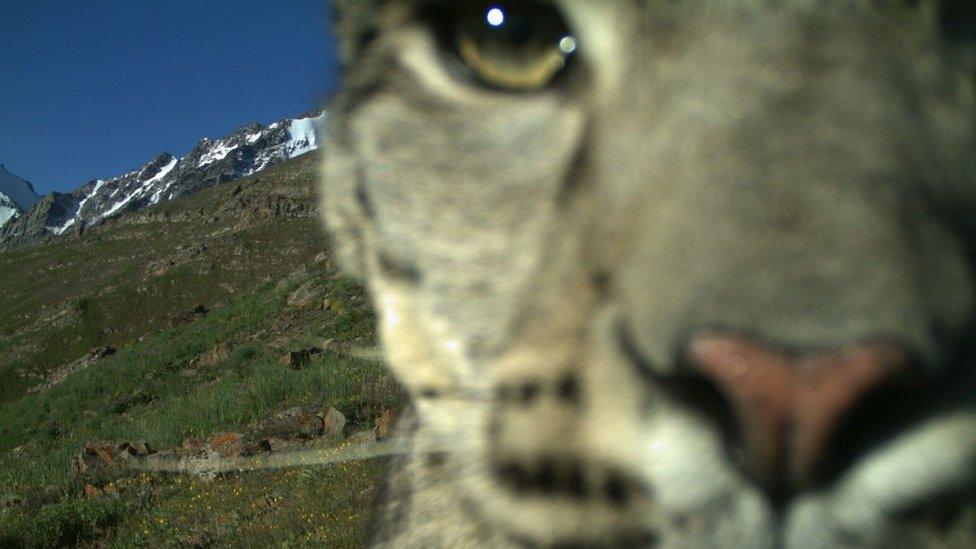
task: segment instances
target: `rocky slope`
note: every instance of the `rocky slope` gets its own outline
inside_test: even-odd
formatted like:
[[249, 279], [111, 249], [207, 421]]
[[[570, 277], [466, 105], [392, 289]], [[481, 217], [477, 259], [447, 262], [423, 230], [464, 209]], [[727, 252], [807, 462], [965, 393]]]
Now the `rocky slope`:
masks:
[[[21, 393], [37, 380], [19, 377], [11, 372], [48, 370], [68, 364], [96, 347], [110, 345], [119, 348], [144, 335], [155, 333], [174, 322], [182, 324], [199, 303], [211, 310], [236, 295], [283, 276], [326, 249], [318, 219], [314, 192], [319, 154], [314, 151], [248, 177], [138, 211], [112, 217], [71, 238], [57, 238], [45, 245], [0, 253], [0, 350], [0, 407], [8, 394]], [[60, 211], [57, 197], [48, 196], [31, 213]]]
[[31, 209], [40, 199], [30, 183], [7, 170], [4, 165], [0, 163], [0, 227], [4, 226], [10, 220], [20, 216]]
[[[213, 474], [199, 467], [224, 466], [223, 460], [290, 460], [294, 465], [314, 463], [295, 457], [364, 450], [389, 427], [390, 411], [402, 405], [402, 392], [380, 363], [359, 359], [373, 346], [374, 327], [364, 289], [338, 273], [317, 214], [316, 186], [321, 152], [310, 152], [240, 180], [105, 220], [76, 237], [57, 238], [47, 245], [0, 253], [0, 490], [0, 547], [255, 546], [362, 547], [369, 530], [369, 514], [383, 475], [383, 460], [365, 460], [322, 466]], [[129, 469], [130, 457], [156, 468], [186, 463], [203, 477]]]
[[255, 123], [246, 125], [219, 139], [204, 138], [185, 156], [178, 158], [169, 153], [162, 153], [139, 169], [111, 179], [89, 181], [71, 193], [51, 193], [30, 210], [0, 228], [0, 250], [20, 248], [48, 240], [57, 236], [82, 233], [85, 229], [126, 212], [136, 211], [255, 173], [317, 148], [316, 128], [325, 122], [325, 113], [314, 112], [298, 118], [282, 120], [266, 126]]

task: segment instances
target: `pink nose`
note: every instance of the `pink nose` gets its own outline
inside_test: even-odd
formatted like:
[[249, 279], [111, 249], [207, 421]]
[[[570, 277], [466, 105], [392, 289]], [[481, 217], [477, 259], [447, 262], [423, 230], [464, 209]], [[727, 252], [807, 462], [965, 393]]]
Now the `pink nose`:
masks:
[[695, 337], [690, 344], [688, 356], [691, 366], [715, 383], [731, 404], [743, 438], [747, 473], [763, 483], [772, 483], [784, 476], [794, 484], [803, 484], [809, 481], [813, 469], [824, 455], [830, 437], [847, 413], [875, 388], [906, 365], [908, 353], [894, 344], [856, 344], [833, 350], [793, 356], [735, 336], [719, 334], [707, 334]]

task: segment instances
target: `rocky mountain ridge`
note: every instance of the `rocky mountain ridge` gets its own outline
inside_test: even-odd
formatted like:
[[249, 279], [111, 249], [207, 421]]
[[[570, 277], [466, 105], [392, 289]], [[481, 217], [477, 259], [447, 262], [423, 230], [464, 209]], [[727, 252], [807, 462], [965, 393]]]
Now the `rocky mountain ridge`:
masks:
[[31, 183], [8, 171], [4, 165], [0, 163], [0, 227], [4, 226], [7, 222], [22, 215], [31, 209], [41, 198], [35, 191]]
[[186, 155], [179, 158], [165, 151], [140, 168], [114, 178], [89, 181], [71, 193], [50, 193], [22, 212], [5, 224], [0, 223], [0, 251], [29, 246], [62, 236], [79, 233], [108, 219], [203, 190], [218, 184], [242, 178], [318, 148], [317, 129], [325, 122], [326, 114], [320, 110], [295, 118], [287, 118], [266, 126], [255, 123], [248, 124], [219, 139], [204, 138]]

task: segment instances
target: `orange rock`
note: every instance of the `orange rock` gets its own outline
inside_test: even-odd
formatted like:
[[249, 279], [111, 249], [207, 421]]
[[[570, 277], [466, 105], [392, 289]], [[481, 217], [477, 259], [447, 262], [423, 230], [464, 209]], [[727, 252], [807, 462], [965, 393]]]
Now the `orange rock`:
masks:
[[216, 433], [211, 440], [211, 445], [212, 449], [225, 458], [239, 456], [243, 453], [244, 448], [244, 444], [242, 435], [238, 433]]

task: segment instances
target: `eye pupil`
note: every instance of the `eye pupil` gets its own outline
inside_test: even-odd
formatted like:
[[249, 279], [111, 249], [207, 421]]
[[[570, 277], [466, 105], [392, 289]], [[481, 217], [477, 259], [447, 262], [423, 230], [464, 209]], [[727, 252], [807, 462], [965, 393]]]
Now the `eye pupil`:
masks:
[[484, 31], [491, 34], [496, 41], [505, 41], [516, 47], [523, 48], [540, 39], [545, 21], [540, 18], [540, 14], [518, 8], [517, 3], [514, 8], [508, 9], [496, 4], [487, 9], [484, 16], [484, 22], [488, 24]]
[[469, 0], [455, 4], [455, 8], [442, 13], [443, 35], [466, 67], [465, 76], [473, 77], [478, 83], [497, 89], [513, 91], [530, 91], [544, 89], [565, 69], [570, 58], [578, 51], [579, 44], [558, 10], [548, 2], [536, 0], [510, 0], [490, 2]]

